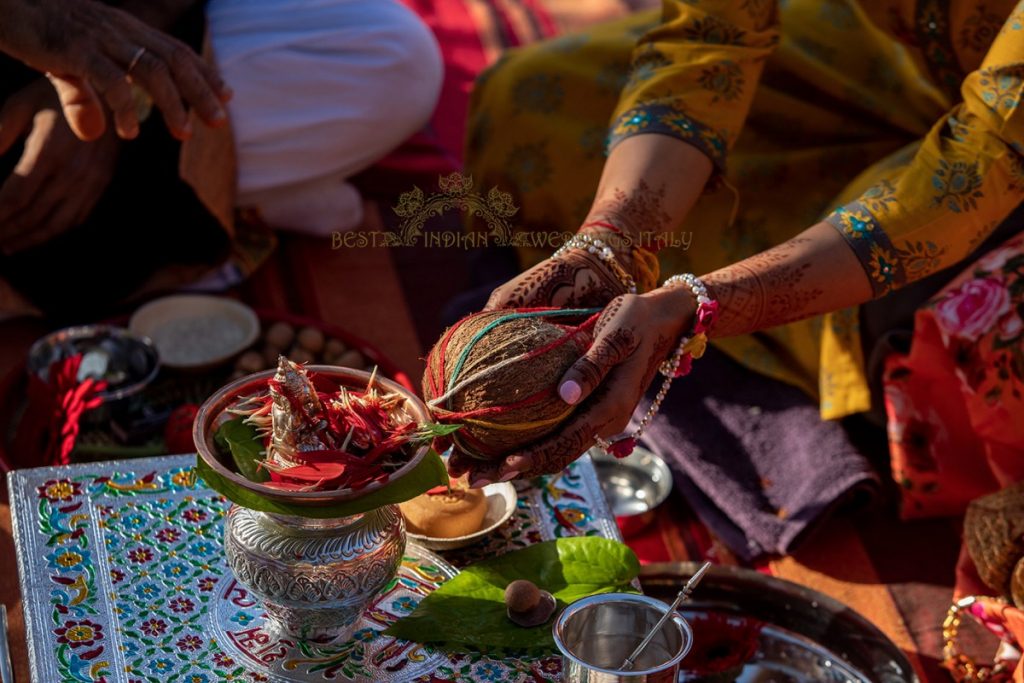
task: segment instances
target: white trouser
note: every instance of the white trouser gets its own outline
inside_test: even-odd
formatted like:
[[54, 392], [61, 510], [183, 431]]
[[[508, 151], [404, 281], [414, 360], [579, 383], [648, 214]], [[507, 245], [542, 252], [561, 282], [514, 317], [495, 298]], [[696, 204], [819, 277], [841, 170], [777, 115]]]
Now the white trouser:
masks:
[[[271, 224], [316, 233], [351, 227], [362, 214], [358, 194], [344, 180], [382, 158], [427, 122], [437, 102], [444, 70], [434, 35], [418, 16], [395, 0], [209, 0], [207, 11], [210, 34], [221, 74], [235, 93], [229, 107], [237, 143], [239, 206], [258, 206]], [[346, 210], [360, 211], [359, 216], [347, 215]]]

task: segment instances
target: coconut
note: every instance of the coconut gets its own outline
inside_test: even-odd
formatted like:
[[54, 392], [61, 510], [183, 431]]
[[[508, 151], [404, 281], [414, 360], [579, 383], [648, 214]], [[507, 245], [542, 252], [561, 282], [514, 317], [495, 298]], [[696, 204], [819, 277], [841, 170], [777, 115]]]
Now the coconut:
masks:
[[592, 316], [581, 323], [580, 311], [571, 316], [563, 310], [489, 311], [468, 316], [447, 330], [428, 355], [423, 385], [424, 395], [437, 421], [462, 424], [463, 428], [453, 435], [454, 447], [479, 460], [497, 461], [554, 432], [570, 415], [573, 409], [558, 396], [557, 384], [562, 375], [579, 359], [591, 342]]

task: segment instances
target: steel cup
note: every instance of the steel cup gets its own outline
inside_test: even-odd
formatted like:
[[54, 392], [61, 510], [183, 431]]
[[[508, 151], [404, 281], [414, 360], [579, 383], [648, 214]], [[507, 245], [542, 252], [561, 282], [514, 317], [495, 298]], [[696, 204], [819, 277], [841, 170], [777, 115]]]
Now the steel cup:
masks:
[[556, 620], [553, 626], [554, 640], [563, 657], [563, 680], [569, 683], [675, 683], [679, 677], [680, 663], [692, 646], [692, 632], [688, 623], [677, 614], [670, 619], [656, 635], [629, 671], [623, 671], [620, 666], [667, 610], [669, 605], [655, 599], [636, 594], [610, 593], [583, 598], [567, 607]]

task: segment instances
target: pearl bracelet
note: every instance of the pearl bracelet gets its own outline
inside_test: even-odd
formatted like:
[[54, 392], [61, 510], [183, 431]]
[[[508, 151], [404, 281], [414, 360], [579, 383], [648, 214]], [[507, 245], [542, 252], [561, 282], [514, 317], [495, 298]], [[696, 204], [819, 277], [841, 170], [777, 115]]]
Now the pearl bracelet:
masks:
[[693, 332], [688, 336], [684, 335], [670, 357], [660, 365], [659, 372], [665, 377], [651, 404], [632, 435], [624, 435], [609, 441], [595, 434], [595, 443], [601, 448], [617, 458], [623, 458], [631, 453], [651, 421], [659, 411], [662, 403], [675, 378], [689, 373], [692, 367], [692, 359], [701, 357], [706, 349], [707, 339], [707, 332], [713, 324], [717, 313], [717, 302], [710, 298], [706, 285], [697, 277], [690, 273], [669, 277], [662, 286], [671, 287], [681, 283], [688, 286], [696, 299], [697, 307]]
[[637, 286], [634, 279], [618, 262], [612, 249], [603, 241], [585, 234], [577, 234], [568, 239], [550, 258], [556, 258], [572, 249], [580, 249], [588, 252], [596, 256], [612, 270], [626, 289], [629, 294], [637, 294]]
[[[710, 296], [707, 287], [698, 277], [691, 273], [668, 277], [661, 287], [670, 287], [684, 285], [688, 287], [696, 300], [697, 306], [693, 331], [689, 336], [684, 335], [672, 357], [664, 362], [659, 369], [662, 376], [673, 377], [688, 374], [692, 367], [692, 360], [703, 356], [707, 345], [707, 334], [717, 317], [718, 305]], [[673, 360], [676, 355], [680, 356], [678, 361]]]

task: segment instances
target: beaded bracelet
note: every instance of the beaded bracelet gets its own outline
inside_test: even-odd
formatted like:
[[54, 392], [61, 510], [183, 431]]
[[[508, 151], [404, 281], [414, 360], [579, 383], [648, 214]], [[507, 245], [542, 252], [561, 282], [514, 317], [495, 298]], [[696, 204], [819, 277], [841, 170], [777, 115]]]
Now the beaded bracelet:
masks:
[[585, 234], [577, 234], [570, 238], [553, 254], [551, 258], [556, 258], [572, 249], [580, 249], [595, 255], [609, 267], [630, 294], [637, 294], [637, 286], [634, 279], [618, 262], [612, 249], [601, 240]]
[[661, 287], [671, 287], [683, 284], [689, 288], [697, 303], [694, 326], [691, 335], [682, 337], [677, 351], [680, 355], [680, 361], [673, 369], [667, 360], [659, 369], [663, 376], [681, 376], [689, 373], [692, 368], [692, 360], [703, 356], [707, 345], [707, 334], [717, 317], [718, 305], [710, 296], [706, 286], [699, 278], [691, 273], [672, 276], [666, 279]]
[[689, 373], [692, 368], [692, 360], [703, 356], [707, 343], [707, 333], [717, 317], [718, 304], [709, 295], [706, 287], [702, 281], [693, 274], [684, 274], [670, 277], [663, 283], [662, 287], [671, 287], [682, 283], [688, 286], [696, 298], [697, 306], [693, 331], [689, 336], [684, 335], [670, 357], [658, 368], [664, 379], [652, 402], [637, 428], [632, 435], [619, 437], [610, 441], [595, 434], [595, 444], [616, 458], [623, 458], [632, 453], [636, 445], [651, 421], [656, 415], [675, 378]]

